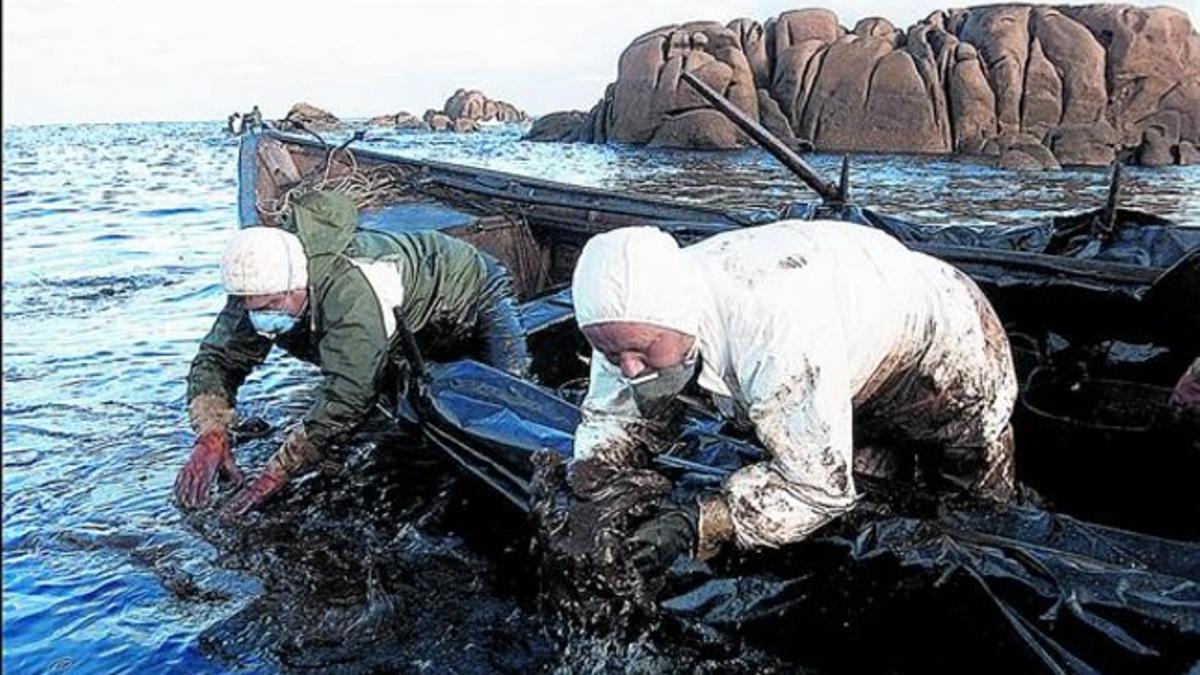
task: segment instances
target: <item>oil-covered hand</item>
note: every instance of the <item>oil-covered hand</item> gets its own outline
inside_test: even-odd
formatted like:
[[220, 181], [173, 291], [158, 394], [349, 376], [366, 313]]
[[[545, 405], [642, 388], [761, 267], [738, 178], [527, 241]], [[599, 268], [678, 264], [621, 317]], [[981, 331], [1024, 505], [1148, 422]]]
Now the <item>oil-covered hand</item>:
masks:
[[625, 555], [644, 579], [665, 572], [679, 555], [690, 555], [697, 547], [699, 514], [697, 501], [693, 498], [679, 501], [668, 501], [653, 518], [641, 525], [625, 542]]
[[218, 427], [210, 429], [198, 437], [189, 460], [177, 475], [174, 490], [177, 499], [184, 508], [192, 509], [207, 505], [211, 489], [218, 472], [225, 478], [239, 484], [243, 481], [243, 476], [232, 454], [229, 433], [223, 428]]
[[259, 505], [281, 489], [286, 483], [289, 476], [285, 473], [269, 466], [260, 476], [237, 492], [221, 509], [222, 516], [233, 518], [238, 518]]

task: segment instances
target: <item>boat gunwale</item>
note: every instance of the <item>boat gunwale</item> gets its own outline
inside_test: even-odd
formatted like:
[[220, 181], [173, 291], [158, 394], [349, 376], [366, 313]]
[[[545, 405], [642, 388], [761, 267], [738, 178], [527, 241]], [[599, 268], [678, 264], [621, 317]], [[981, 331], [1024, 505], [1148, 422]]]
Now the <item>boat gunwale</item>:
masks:
[[[657, 218], [600, 204], [573, 206], [531, 195], [519, 195], [494, 186], [473, 186], [479, 177], [492, 177], [520, 185], [540, 188], [560, 193], [584, 195], [715, 216], [722, 222], [698, 220], [693, 223], [705, 230], [715, 226], [744, 227], [770, 224], [775, 221], [754, 222], [715, 207], [690, 204], [634, 192], [626, 193], [532, 177], [486, 168], [406, 157], [395, 153], [367, 148], [353, 148], [354, 155], [386, 163], [429, 168], [464, 179], [467, 184], [446, 184], [454, 189], [477, 193], [488, 199], [498, 199], [557, 208], [604, 212], [645, 217], [650, 220], [681, 225], [692, 221], [675, 218]], [[911, 249], [939, 257], [955, 264], [989, 265], [1001, 267], [1012, 273], [1015, 266], [1051, 276], [1059, 283], [1078, 285], [1093, 281], [1130, 286], [1133, 293], [1139, 294], [1153, 284], [1168, 268], [1145, 266], [1109, 261], [1088, 260], [1028, 251], [1016, 251], [920, 242], [901, 242]], [[268, 128], [254, 134], [280, 142], [326, 152], [337, 148], [305, 136]]]
[[[383, 150], [357, 147], [351, 149], [356, 156], [391, 163], [397, 163], [429, 168], [472, 179], [480, 175], [493, 177], [551, 190], [583, 193], [590, 196], [638, 202], [661, 207], [699, 212], [715, 216], [736, 226], [756, 225], [761, 223], [715, 207], [685, 203], [661, 197], [633, 192], [625, 192], [572, 184], [481, 167], [408, 157]], [[308, 137], [272, 129], [266, 129], [259, 134], [277, 141], [294, 144], [327, 152], [337, 148]]]

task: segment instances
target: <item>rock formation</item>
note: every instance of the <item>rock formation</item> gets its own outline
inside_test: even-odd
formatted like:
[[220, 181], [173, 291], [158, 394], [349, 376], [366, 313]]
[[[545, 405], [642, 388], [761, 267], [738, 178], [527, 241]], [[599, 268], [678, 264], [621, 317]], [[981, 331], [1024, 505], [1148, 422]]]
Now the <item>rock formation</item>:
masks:
[[584, 136], [584, 132], [590, 132], [590, 115], [586, 112], [575, 110], [550, 113], [535, 119], [523, 140], [552, 141], [566, 142], [591, 141], [590, 133]]
[[446, 102], [443, 108], [444, 113], [455, 120], [463, 119], [477, 121], [494, 121], [506, 123], [522, 123], [529, 119], [528, 115], [511, 104], [503, 101], [490, 99], [482, 93], [476, 90], [458, 89]]
[[278, 127], [285, 130], [299, 130], [303, 128], [317, 132], [334, 130], [340, 128], [342, 124], [338, 118], [330, 113], [307, 103], [303, 102], [294, 105], [282, 120], [277, 123]]
[[422, 119], [427, 127], [434, 131], [446, 131], [451, 130], [454, 126], [454, 120], [440, 111], [429, 109], [424, 114]]
[[428, 109], [421, 118], [403, 111], [392, 115], [382, 115], [370, 119], [367, 124], [379, 126], [390, 126], [405, 129], [420, 129], [436, 131], [452, 131], [462, 133], [478, 131], [482, 122], [522, 123], [529, 120], [528, 115], [509, 103], [490, 99], [479, 91], [459, 89], [445, 102], [443, 110]]
[[1195, 162], [1200, 141], [1200, 37], [1183, 11], [1112, 4], [1083, 6], [993, 5], [935, 12], [902, 32], [883, 18], [864, 19], [849, 30], [827, 9], [789, 11], [762, 24], [747, 18], [728, 23], [696, 22], [656, 29], [635, 39], [619, 58], [617, 79], [587, 116], [556, 116], [530, 130], [533, 139], [631, 143], [688, 148], [736, 148], [750, 141], [719, 113], [705, 104], [679, 76], [690, 70], [788, 142], [828, 151], [962, 153], [995, 155], [1007, 166], [1104, 165], [1119, 156], [1152, 165]]
[[372, 118], [366, 124], [373, 126], [388, 126], [403, 129], [428, 129], [428, 125], [420, 118], [405, 111], [402, 111], [395, 114], [383, 115]]

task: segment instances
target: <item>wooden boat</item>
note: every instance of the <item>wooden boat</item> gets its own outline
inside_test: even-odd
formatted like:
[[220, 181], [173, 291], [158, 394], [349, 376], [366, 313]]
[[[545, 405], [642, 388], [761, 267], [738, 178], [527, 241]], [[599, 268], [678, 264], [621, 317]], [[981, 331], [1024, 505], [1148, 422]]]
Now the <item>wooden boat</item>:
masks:
[[[848, 652], [865, 668], [927, 665], [930, 635], [938, 635], [939, 663], [1032, 665], [1063, 672], [1096, 668], [1172, 670], [1200, 649], [1200, 546], [1092, 524], [1037, 509], [957, 503], [918, 514], [899, 512], [840, 527], [750, 564], [752, 571], [706, 567], [674, 580], [663, 604], [678, 620], [761, 637], [775, 635], [781, 648], [796, 647], [791, 635], [812, 635], [836, 668]], [[1038, 455], [1038, 489], [1068, 510], [1154, 533], [1200, 539], [1200, 499], [1192, 487], [1200, 459], [1167, 424], [1150, 435], [1097, 436], [1068, 402], [1058, 411], [1052, 387], [1075, 379], [1095, 387], [1139, 381], [1143, 408], [1164, 408], [1166, 387], [1194, 355], [1200, 330], [1200, 233], [1140, 212], [1111, 208], [998, 230], [922, 226], [851, 205], [822, 203], [780, 208], [783, 217], [844, 219], [891, 232], [909, 246], [957, 264], [981, 284], [1013, 335], [1027, 404], [1015, 420], [1021, 457]], [[239, 206], [241, 225], [276, 224], [297, 189], [341, 189], [359, 201], [363, 226], [391, 231], [436, 228], [472, 243], [503, 261], [515, 276], [540, 384], [524, 382], [469, 360], [427, 365], [411, 345], [414, 374], [398, 408], [431, 441], [519, 509], [528, 505], [531, 454], [545, 449], [568, 456], [587, 370], [579, 357], [589, 353], [572, 320], [568, 281], [582, 243], [598, 232], [629, 225], [655, 224], [687, 243], [727, 230], [771, 222], [735, 212], [437, 162], [414, 160], [266, 129], [242, 136]], [[698, 409], [677, 450], [659, 457], [660, 469], [674, 476], [713, 482], [762, 453], [752, 440], [727, 436]], [[851, 593], [876, 594], [880, 614], [851, 611], [844, 598]], [[1129, 484], [1128, 460], [1153, 450], [1153, 463], [1138, 475], [1144, 484]], [[1109, 464], [1110, 471], [1088, 471], [1089, 485], [1079, 486], [1076, 469], [1082, 460]], [[859, 481], [876, 500], [887, 501], [890, 487]], [[904, 615], [940, 617], [907, 630]], [[887, 646], [868, 654], [853, 647], [865, 641]], [[1087, 416], [1104, 426], [1103, 410], [1088, 409]], [[1140, 439], [1153, 439], [1159, 448], [1140, 447]]]
[[[848, 204], [802, 203], [779, 208], [780, 217], [843, 219], [888, 231], [909, 246], [958, 265], [983, 287], [1011, 334], [1023, 383], [1036, 368], [1056, 370], [1062, 379], [1088, 379], [1099, 383], [1132, 381], [1165, 391], [1196, 354], [1195, 336], [1200, 334], [1200, 228], [1183, 228], [1150, 214], [1112, 207], [1004, 228], [924, 226]], [[529, 300], [524, 310], [544, 382], [563, 382], [584, 376], [574, 352], [583, 351], [579, 336], [573, 334], [568, 282], [578, 251], [591, 235], [617, 227], [654, 223], [687, 243], [726, 230], [763, 224], [772, 219], [652, 197], [587, 188], [478, 168], [409, 159], [347, 144], [334, 148], [312, 138], [265, 129], [242, 136], [239, 205], [241, 225], [277, 224], [291, 194], [315, 187], [344, 190], [360, 203], [363, 226], [391, 231], [436, 228], [468, 241], [502, 260], [513, 273], [519, 295]], [[1043, 403], [1020, 408], [1017, 421], [1041, 428], [1058, 423]], [[1065, 452], [1059, 448], [1038, 448], [1042, 433], [1026, 438], [1017, 430], [1030, 456]], [[579, 350], [537, 349], [542, 343], [574, 341]], [[1100, 515], [1102, 505], [1078, 504], [1090, 515]], [[1120, 448], [1097, 452], [1097, 456], [1121, 453]], [[1092, 494], [1105, 493], [1098, 484]]]
[[[1053, 365], [1062, 372], [1169, 387], [1196, 354], [1195, 336], [1200, 334], [1200, 228], [1180, 227], [1151, 214], [1115, 207], [1115, 197], [1105, 208], [1019, 225], [994, 228], [920, 225], [851, 204], [822, 202], [785, 205], [778, 210], [779, 218], [830, 218], [846, 220], [887, 231], [912, 248], [934, 255], [960, 267], [979, 283], [997, 309], [1012, 338], [1023, 380], [1035, 367]], [[513, 272], [520, 296], [533, 300], [526, 311], [539, 322], [566, 322], [570, 320], [569, 278], [578, 250], [591, 235], [620, 226], [653, 224], [671, 232], [686, 243], [729, 229], [760, 225], [776, 217], [680, 203], [666, 199], [582, 187], [477, 168], [405, 158], [347, 144], [334, 148], [312, 138], [265, 129], [242, 136], [239, 205], [241, 225], [276, 224], [292, 193], [319, 186], [347, 191], [361, 204], [363, 226], [394, 231], [437, 227], [498, 257]]]

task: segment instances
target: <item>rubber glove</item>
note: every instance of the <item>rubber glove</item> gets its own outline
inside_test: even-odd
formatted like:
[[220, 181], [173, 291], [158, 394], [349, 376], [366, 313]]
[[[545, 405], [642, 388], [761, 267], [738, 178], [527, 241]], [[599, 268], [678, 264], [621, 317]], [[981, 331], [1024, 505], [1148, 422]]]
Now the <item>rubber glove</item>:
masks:
[[222, 516], [230, 518], [238, 518], [259, 505], [281, 489], [288, 480], [288, 476], [285, 472], [269, 466], [261, 475], [248, 485], [244, 487], [225, 503], [221, 510]]
[[182, 506], [189, 509], [206, 506], [209, 500], [211, 488], [218, 473], [237, 484], [241, 484], [244, 478], [233, 456], [230, 445], [230, 436], [223, 427], [209, 429], [197, 438], [190, 458], [178, 474], [175, 482], [174, 491], [177, 499]]
[[697, 549], [698, 537], [699, 508], [696, 498], [678, 501], [668, 500], [655, 516], [637, 528], [625, 541], [625, 555], [644, 579], [665, 572], [678, 556], [691, 554]]

